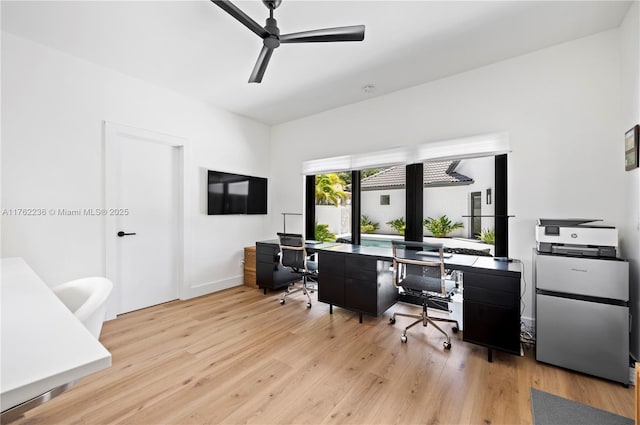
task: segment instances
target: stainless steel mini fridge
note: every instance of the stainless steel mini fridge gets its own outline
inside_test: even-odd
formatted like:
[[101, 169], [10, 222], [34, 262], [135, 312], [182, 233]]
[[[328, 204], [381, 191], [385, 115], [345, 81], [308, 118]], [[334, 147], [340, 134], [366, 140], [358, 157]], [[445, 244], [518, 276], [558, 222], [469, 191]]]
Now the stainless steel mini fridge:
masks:
[[628, 262], [617, 259], [603, 259], [549, 255], [534, 252], [536, 295], [536, 360], [623, 383], [629, 384], [629, 285]]

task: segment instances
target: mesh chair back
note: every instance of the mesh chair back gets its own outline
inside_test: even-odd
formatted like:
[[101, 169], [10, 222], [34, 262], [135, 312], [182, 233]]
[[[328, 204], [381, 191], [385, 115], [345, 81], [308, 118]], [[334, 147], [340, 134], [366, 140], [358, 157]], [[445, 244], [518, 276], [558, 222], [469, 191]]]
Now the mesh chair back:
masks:
[[304, 237], [300, 234], [282, 233], [278, 233], [280, 244], [280, 262], [282, 266], [291, 268], [295, 270], [306, 270], [307, 253], [306, 252]]
[[[393, 281], [395, 286], [403, 286], [406, 290], [429, 291], [446, 295], [447, 290], [445, 286], [445, 273], [443, 249], [443, 245], [422, 242], [402, 241], [396, 241], [392, 241], [394, 276]], [[410, 251], [434, 251], [434, 257], [426, 257], [411, 255]], [[403, 255], [399, 255], [398, 249], [404, 249]]]

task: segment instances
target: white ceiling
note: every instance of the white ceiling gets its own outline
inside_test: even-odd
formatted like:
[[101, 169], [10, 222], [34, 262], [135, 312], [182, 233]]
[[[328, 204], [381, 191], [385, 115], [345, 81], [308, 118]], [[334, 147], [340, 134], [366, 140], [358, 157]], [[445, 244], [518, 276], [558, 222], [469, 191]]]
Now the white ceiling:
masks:
[[[631, 3], [627, 1], [383, 1], [329, 1], [285, 0], [275, 12], [281, 34], [327, 27], [363, 24], [367, 26], [364, 42], [295, 44], [282, 45], [274, 53], [261, 84], [246, 83], [262, 46], [260, 38], [208, 0], [188, 1], [3, 1], [2, 5], [2, 26], [3, 30], [187, 95], [268, 124], [280, 123], [426, 82], [619, 26]], [[259, 0], [233, 2], [262, 26], [269, 12]], [[367, 84], [375, 84], [376, 93], [366, 95], [361, 88]]]

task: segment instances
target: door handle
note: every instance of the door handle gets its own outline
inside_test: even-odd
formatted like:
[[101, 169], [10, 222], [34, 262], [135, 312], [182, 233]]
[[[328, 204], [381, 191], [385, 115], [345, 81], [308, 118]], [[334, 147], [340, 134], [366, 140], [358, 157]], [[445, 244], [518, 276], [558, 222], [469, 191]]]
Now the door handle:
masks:
[[118, 237], [122, 237], [132, 235], [136, 235], [136, 233], [126, 233], [123, 231], [119, 231], [117, 234]]

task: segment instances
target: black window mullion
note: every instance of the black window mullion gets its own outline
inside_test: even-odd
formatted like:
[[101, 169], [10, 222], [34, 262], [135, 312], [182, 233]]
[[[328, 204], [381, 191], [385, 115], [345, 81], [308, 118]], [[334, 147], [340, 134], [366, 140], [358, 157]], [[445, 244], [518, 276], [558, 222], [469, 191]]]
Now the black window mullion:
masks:
[[423, 190], [424, 186], [423, 179], [423, 173], [424, 167], [422, 163], [410, 164], [406, 166], [406, 212], [405, 210], [406, 219], [405, 240], [410, 241], [423, 242]]

